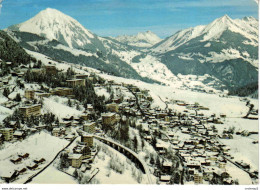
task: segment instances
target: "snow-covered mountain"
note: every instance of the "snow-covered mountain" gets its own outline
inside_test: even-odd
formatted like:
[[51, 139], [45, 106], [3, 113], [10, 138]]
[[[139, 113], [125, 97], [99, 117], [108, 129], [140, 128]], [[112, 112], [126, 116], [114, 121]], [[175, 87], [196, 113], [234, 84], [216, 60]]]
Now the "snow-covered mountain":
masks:
[[23, 32], [28, 32], [36, 34], [45, 37], [50, 40], [57, 40], [70, 47], [76, 48], [80, 47], [83, 48], [87, 44], [91, 44], [94, 39], [97, 38], [93, 33], [86, 29], [77, 21], [69, 16], [64, 14], [56, 9], [47, 8], [39, 13], [37, 15], [23, 23], [12, 26], [8, 28], [12, 30], [17, 30]]
[[151, 52], [156, 56], [160, 58], [160, 61], [166, 65], [174, 74], [181, 74], [186, 75], [190, 74], [197, 75], [201, 75], [208, 74], [217, 78], [225, 83], [228, 87], [241, 86], [246, 85], [250, 83], [258, 81], [258, 20], [253, 17], [246, 17], [242, 19], [232, 19], [226, 15], [204, 26], [200, 25], [195, 27], [182, 30], [169, 37], [150, 48]]
[[139, 47], [150, 47], [156, 44], [157, 43], [159, 43], [162, 39], [157, 36], [157, 35], [150, 31], [145, 31], [147, 32], [140, 32], [136, 35], [127, 35], [117, 36], [117, 37], [113, 39], [115, 39], [120, 42], [129, 45]]
[[185, 29], [178, 32], [168, 38], [164, 40], [160, 43], [155, 45], [152, 50], [156, 52], [166, 52], [174, 50], [193, 39], [201, 36], [200, 42], [213, 41], [219, 40], [224, 32], [227, 31], [242, 35], [245, 39], [242, 44], [246, 44], [254, 46], [258, 46], [258, 20], [253, 17], [246, 17], [242, 19], [238, 19], [232, 20], [229, 16], [225, 15], [224, 16], [215, 20], [211, 23], [207, 25], [202, 25], [191, 28]]
[[52, 59], [80, 64], [95, 68], [118, 76], [122, 76], [128, 78], [135, 78], [142, 79], [142, 77], [129, 65], [111, 52], [128, 51], [130, 47], [115, 40], [112, 40], [100, 37], [86, 29], [76, 20], [55, 9], [47, 8], [39, 13], [34, 17], [23, 23], [8, 27], [5, 31], [23, 47], [29, 50], [44, 54], [52, 58]]
[[91, 67], [119, 76], [130, 78], [135, 78], [148, 81], [158, 81], [167, 84], [172, 84], [180, 86], [202, 86], [195, 82], [188, 84], [188, 79], [192, 78], [208, 86], [215, 88], [237, 87], [258, 81], [258, 21], [252, 17], [246, 17], [242, 19], [232, 19], [226, 15], [213, 21], [208, 25], [185, 29], [163, 40], [149, 31], [132, 36], [120, 36], [116, 38], [106, 38], [100, 37], [86, 29], [78, 22], [74, 19], [64, 14], [57, 10], [48, 8], [26, 22], [9, 27], [6, 31], [14, 39], [23, 47], [29, 50], [44, 54], [52, 59], [84, 65]]

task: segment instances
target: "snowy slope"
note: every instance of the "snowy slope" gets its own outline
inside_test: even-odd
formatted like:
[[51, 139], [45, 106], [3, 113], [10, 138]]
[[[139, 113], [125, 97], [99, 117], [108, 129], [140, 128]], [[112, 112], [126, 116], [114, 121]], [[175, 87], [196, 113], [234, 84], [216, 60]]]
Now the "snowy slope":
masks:
[[132, 46], [143, 47], [150, 47], [161, 41], [163, 39], [160, 39], [157, 35], [150, 31], [145, 31], [147, 32], [140, 32], [136, 35], [132, 35], [128, 36], [128, 35], [117, 36], [115, 39], [122, 43], [124, 43]]
[[242, 19], [237, 19], [233, 20], [228, 16], [226, 15], [222, 17], [215, 20], [208, 25], [202, 25], [191, 28], [185, 29], [180, 31], [166, 39], [151, 49], [155, 52], [167, 52], [175, 49], [186, 43], [192, 39], [197, 38], [195, 37], [203, 36], [202, 42], [205, 41], [210, 41], [217, 40], [221, 35], [224, 31], [229, 30], [232, 32], [240, 34], [246, 38], [245, 44], [250, 44], [254, 46], [258, 46], [258, 20], [253, 17], [246, 17]]
[[[33, 160], [43, 158], [47, 161], [44, 164], [39, 166], [39, 168], [42, 168], [48, 164], [56, 155], [59, 151], [65, 147], [69, 142], [63, 139], [60, 139], [42, 131], [31, 136], [22, 142], [18, 141], [14, 143], [7, 143], [4, 149], [0, 150], [0, 153], [2, 156], [0, 160], [0, 172], [7, 171], [17, 170], [21, 170], [22, 168], [26, 168], [26, 166], [34, 164]], [[21, 154], [29, 153], [29, 159], [21, 161], [23, 162], [16, 165], [9, 161], [12, 158], [17, 158], [19, 153]], [[15, 181], [15, 183], [23, 184], [28, 178], [40, 170], [32, 171], [28, 170], [25, 175], [20, 175], [18, 180]], [[0, 183], [2, 182], [0, 179]]]
[[37, 34], [45, 37], [51, 40], [64, 41], [62, 42], [70, 47], [84, 47], [85, 44], [89, 44], [95, 37], [91, 32], [86, 29], [78, 22], [74, 19], [70, 17], [55, 9], [47, 8], [39, 13], [34, 17], [27, 21], [23, 23], [12, 26], [9, 28], [12, 29]]
[[258, 20], [253, 17], [246, 17], [242, 19], [232, 19], [226, 15], [204, 26], [197, 26], [193, 28], [189, 28], [178, 32], [172, 36], [153, 46], [150, 50], [152, 51], [153, 55], [159, 57], [162, 63], [166, 65], [173, 74], [191, 75], [203, 75], [207, 74], [218, 79], [229, 88], [243, 86], [253, 83], [258, 81]]

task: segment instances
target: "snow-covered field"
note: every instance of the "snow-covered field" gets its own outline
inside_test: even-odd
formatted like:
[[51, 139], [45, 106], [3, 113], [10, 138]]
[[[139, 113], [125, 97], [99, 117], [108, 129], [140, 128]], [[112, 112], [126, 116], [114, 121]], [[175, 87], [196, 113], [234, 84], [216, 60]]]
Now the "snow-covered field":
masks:
[[58, 170], [52, 165], [51, 165], [42, 173], [32, 180], [34, 181], [30, 182], [33, 184], [77, 184], [77, 181], [74, 180], [74, 178]]
[[63, 103], [58, 103], [53, 100], [46, 98], [44, 100], [43, 109], [48, 112], [50, 112], [57, 116], [60, 120], [61, 119], [68, 116], [79, 116], [82, 112], [68, 106], [61, 104]]
[[[6, 143], [4, 149], [0, 150], [0, 155], [2, 155], [0, 161], [0, 172], [8, 172], [8, 171], [12, 172], [15, 170], [20, 170], [24, 168], [29, 165], [33, 165], [34, 164], [33, 160], [38, 159], [44, 158], [46, 160], [45, 164], [39, 165], [39, 168], [42, 168], [54, 158], [58, 152], [66, 146], [69, 142], [65, 140], [55, 137], [43, 131], [39, 132], [41, 133], [37, 133], [24, 140], [21, 142], [10, 143]], [[27, 170], [26, 174], [19, 176], [18, 180], [14, 181], [14, 183], [18, 183], [20, 184], [24, 182], [31, 176], [39, 170], [33, 171]], [[22, 154], [29, 153], [29, 158], [16, 165], [11, 162], [10, 159], [16, 159], [19, 153]]]
[[[154, 100], [153, 105], [161, 107], [161, 108], [165, 108], [165, 103], [160, 100], [159, 96], [164, 100], [182, 100], [188, 103], [193, 103], [197, 102], [201, 105], [209, 108], [210, 110], [204, 113], [210, 114], [214, 113], [218, 115], [222, 113], [227, 115], [227, 117], [240, 117], [245, 115], [248, 111], [248, 107], [246, 107], [246, 103], [239, 100], [239, 97], [221, 97], [217, 94], [210, 94], [198, 92], [194, 92], [189, 90], [182, 90], [174, 88], [171, 86], [164, 86], [156, 84], [151, 84], [136, 80], [132, 79], [127, 79], [113, 76], [105, 74], [100, 74], [103, 78], [113, 80], [117, 82], [123, 82], [129, 84], [133, 84], [142, 89], [146, 89], [150, 90], [151, 95]], [[250, 99], [251, 103], [258, 107], [258, 100]], [[175, 106], [175, 109], [178, 109], [179, 106]]]
[[[250, 164], [253, 170], [258, 170], [259, 166], [259, 144], [255, 144], [251, 143], [254, 141], [258, 141], [259, 135], [251, 135], [247, 137], [244, 137], [240, 135], [234, 135], [234, 139], [221, 139], [220, 141], [230, 147], [230, 154], [235, 157], [233, 158], [238, 161], [242, 160], [246, 163]], [[238, 118], [228, 118], [225, 123], [224, 126], [225, 126], [227, 130], [228, 128], [233, 126], [235, 127], [235, 131], [241, 131], [245, 130], [252, 131], [259, 131], [258, 128], [258, 120], [249, 120]]]

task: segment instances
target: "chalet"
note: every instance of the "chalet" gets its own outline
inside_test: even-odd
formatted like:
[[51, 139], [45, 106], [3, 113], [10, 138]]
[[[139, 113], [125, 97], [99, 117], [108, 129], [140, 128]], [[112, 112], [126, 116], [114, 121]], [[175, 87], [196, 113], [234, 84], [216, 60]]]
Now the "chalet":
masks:
[[24, 93], [25, 98], [30, 99], [28, 100], [33, 100], [35, 96], [35, 91], [33, 90], [25, 90], [25, 95]]
[[18, 171], [19, 175], [23, 175], [27, 170], [28, 169], [24, 168]]
[[220, 114], [221, 119], [222, 118], [226, 118], [226, 114], [222, 114], [224, 113]]
[[71, 154], [70, 156], [69, 154], [68, 160], [69, 158], [72, 167], [76, 168], [80, 168], [82, 163], [82, 154]]
[[165, 173], [169, 173], [171, 169], [172, 165], [172, 163], [170, 162], [163, 162], [162, 167], [163, 172]]
[[43, 158], [42, 158], [38, 160], [34, 160], [33, 162], [39, 165], [39, 164], [43, 164], [46, 160]]
[[119, 105], [115, 103], [110, 103], [112, 104], [107, 104], [106, 106], [108, 110], [112, 112], [116, 112], [116, 114], [119, 110]]
[[1, 179], [8, 183], [12, 182], [19, 176], [19, 172], [16, 170], [12, 171], [8, 170], [2, 170], [1, 169], [0, 174]]
[[28, 169], [33, 171], [38, 169], [38, 164], [33, 164], [29, 166], [27, 166]]
[[12, 128], [4, 128], [0, 129], [0, 131], [1, 135], [2, 134], [5, 141], [11, 141], [13, 138], [13, 134], [14, 132]]
[[80, 115], [80, 118], [84, 120], [84, 121], [88, 121], [89, 119], [89, 114], [87, 113]]
[[10, 159], [11, 162], [15, 164], [18, 164], [22, 162], [22, 158], [18, 157], [20, 158], [13, 159]]
[[26, 154], [19, 154], [18, 156], [22, 158], [23, 159], [25, 159], [29, 158], [29, 153], [24, 153]]
[[92, 104], [87, 104], [87, 109], [89, 112], [93, 112], [94, 110], [94, 108]]
[[224, 169], [225, 169], [226, 165], [226, 162], [219, 162], [218, 164], [219, 168]]
[[60, 128], [53, 128], [52, 133], [52, 135], [56, 137], [60, 136]]
[[159, 154], [164, 154], [167, 152], [165, 151], [166, 147], [164, 145], [157, 143], [155, 148], [156, 148], [157, 151], [158, 149]]
[[24, 139], [25, 138], [25, 134], [24, 131], [15, 131], [13, 135], [13, 137], [20, 140], [20, 139]]
[[20, 124], [16, 121], [10, 121], [9, 125], [10, 127], [11, 128], [16, 129], [20, 126], [17, 126]]
[[224, 178], [223, 180], [223, 184], [226, 185], [232, 185], [234, 182], [231, 177], [227, 177], [229, 178]]
[[72, 116], [67, 116], [63, 118], [61, 118], [65, 121], [73, 121], [74, 119], [74, 117]]
[[170, 182], [171, 178], [171, 176], [169, 175], [161, 175], [160, 178], [160, 182], [166, 183], [166, 184]]
[[145, 140], [151, 142], [152, 140], [152, 136], [150, 135], [146, 135], [144, 138]]
[[186, 164], [188, 168], [191, 168], [200, 169], [201, 165], [201, 163], [199, 161], [189, 160], [188, 161]]

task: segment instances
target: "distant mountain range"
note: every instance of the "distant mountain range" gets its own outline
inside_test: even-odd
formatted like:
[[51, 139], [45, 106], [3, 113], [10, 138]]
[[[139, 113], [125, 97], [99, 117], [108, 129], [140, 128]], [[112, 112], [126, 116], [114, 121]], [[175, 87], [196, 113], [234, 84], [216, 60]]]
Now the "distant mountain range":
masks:
[[55, 59], [93, 67], [118, 76], [143, 80], [150, 82], [157, 81], [167, 84], [178, 84], [186, 86], [188, 85], [186, 80], [189, 75], [193, 75], [204, 84], [215, 88], [224, 89], [243, 86], [254, 82], [258, 82], [258, 20], [253, 17], [246, 17], [242, 19], [232, 19], [226, 15], [205, 26], [199, 26], [182, 30], [163, 40], [150, 31], [131, 36], [105, 37], [101, 37], [84, 28], [79, 22], [57, 10], [48, 8], [42, 11], [34, 17], [25, 22], [8, 27], [5, 31], [24, 48], [44, 54]]
[[163, 40], [157, 36], [157, 35], [150, 31], [145, 31], [147, 32], [140, 32], [136, 35], [130, 35], [132, 36], [127, 35], [119, 36], [115, 38], [113, 38], [120, 42], [131, 46], [140, 47], [151, 47], [156, 44]]

